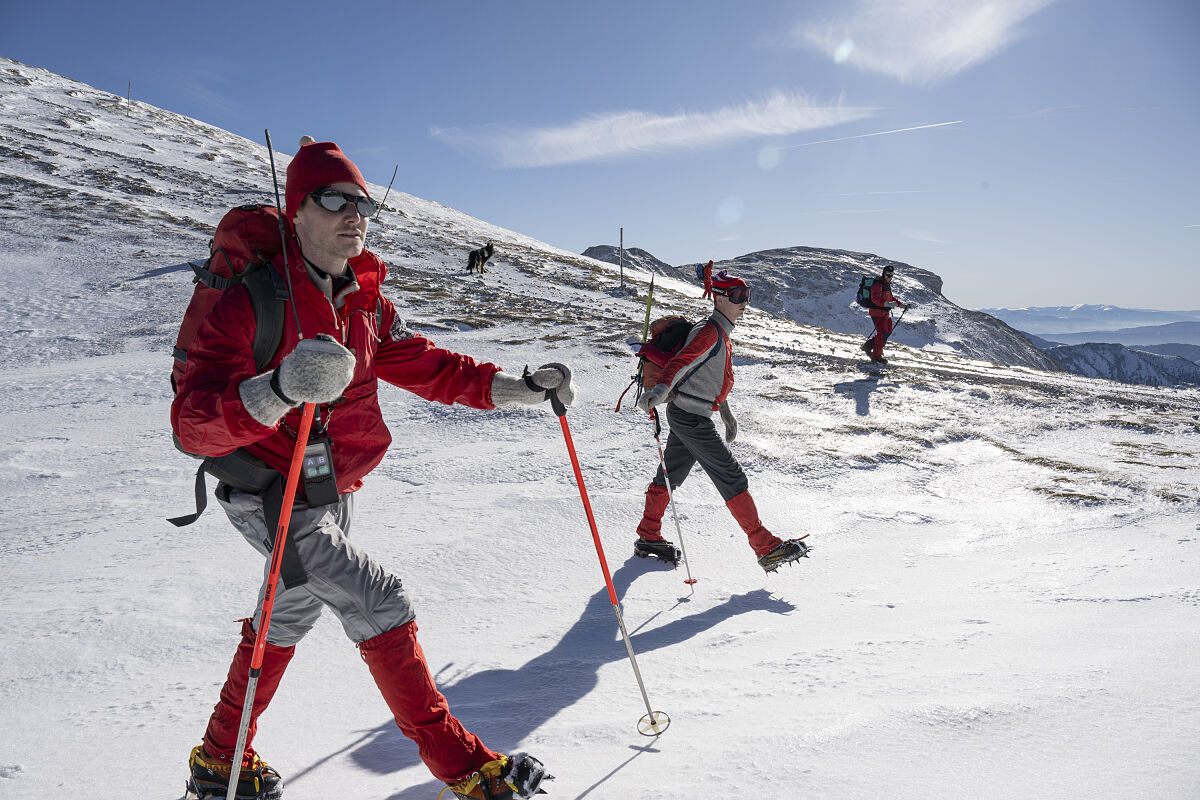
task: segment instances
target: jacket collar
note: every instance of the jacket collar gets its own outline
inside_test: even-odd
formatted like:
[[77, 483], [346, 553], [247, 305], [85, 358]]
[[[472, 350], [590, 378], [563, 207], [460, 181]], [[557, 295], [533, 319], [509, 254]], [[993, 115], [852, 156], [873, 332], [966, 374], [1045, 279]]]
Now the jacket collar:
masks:
[[723, 332], [727, 337], [730, 336], [735, 325], [735, 323], [719, 311], [715, 310], [709, 320], [714, 322]]

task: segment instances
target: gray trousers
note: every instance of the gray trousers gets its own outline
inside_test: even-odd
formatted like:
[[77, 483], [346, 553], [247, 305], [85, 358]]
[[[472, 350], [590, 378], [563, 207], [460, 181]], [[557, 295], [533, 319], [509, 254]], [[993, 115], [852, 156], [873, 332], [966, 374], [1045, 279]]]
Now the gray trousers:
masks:
[[[316, 622], [324, 606], [330, 607], [340, 621], [348, 637], [355, 642], [362, 642], [412, 621], [415, 615], [400, 579], [386, 571], [364, 551], [348, 540], [353, 508], [353, 494], [342, 494], [336, 504], [310, 507], [300, 499], [296, 499], [287, 535], [308, 577], [307, 583], [292, 588], [279, 584], [275, 598], [267, 641], [282, 648], [296, 645]], [[233, 525], [254, 548], [267, 558], [254, 621], [255, 631], [259, 626], [276, 530], [268, 530], [262, 497], [234, 489], [230, 491], [228, 501], [218, 498]]]
[[[681, 409], [672, 403], [667, 405], [667, 418], [670, 430], [664, 450], [664, 460], [670, 477], [672, 490], [682, 484], [695, 464], [699, 463], [715, 485], [723, 499], [727, 501], [748, 490], [748, 481], [744, 472], [719, 434], [711, 417], [700, 416]], [[660, 486], [666, 486], [661, 463], [653, 482]]]

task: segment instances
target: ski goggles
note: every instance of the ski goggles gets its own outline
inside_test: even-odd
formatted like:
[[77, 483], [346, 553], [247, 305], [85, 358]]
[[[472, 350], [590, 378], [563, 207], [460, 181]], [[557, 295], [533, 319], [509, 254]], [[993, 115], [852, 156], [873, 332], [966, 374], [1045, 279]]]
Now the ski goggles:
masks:
[[375, 214], [379, 207], [375, 201], [364, 195], [355, 195], [342, 192], [329, 188], [324, 188], [313, 192], [309, 196], [324, 209], [333, 213], [339, 213], [350, 203], [354, 204], [359, 215], [365, 218], [369, 218]]
[[749, 287], [737, 286], [726, 289], [712, 288], [712, 293], [725, 296], [734, 304], [740, 305], [749, 303], [751, 298], [751, 290]]

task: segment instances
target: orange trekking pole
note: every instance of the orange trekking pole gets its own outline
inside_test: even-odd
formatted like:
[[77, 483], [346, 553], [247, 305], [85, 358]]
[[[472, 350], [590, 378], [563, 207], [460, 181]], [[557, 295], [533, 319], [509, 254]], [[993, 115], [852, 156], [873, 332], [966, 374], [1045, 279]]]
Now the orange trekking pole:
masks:
[[272, 561], [263, 600], [261, 620], [256, 634], [249, 673], [249, 681], [247, 686], [231, 769], [227, 800], [234, 800], [242, 763], [256, 687], [261, 671], [266, 643], [291, 515], [315, 408], [315, 404], [305, 403], [286, 482], [272, 556]]
[[[638, 722], [638, 731], [645, 736], [656, 736], [666, 731], [670, 723], [670, 718], [665, 712], [652, 710], [620, 608], [618, 599], [607, 563], [573, 443], [566, 417], [566, 408], [555, 390], [546, 390], [554, 411], [558, 417], [573, 468], [576, 480], [606, 584], [609, 596], [647, 712]], [[566, 380], [570, 380], [568, 372]]]
[[[260, 675], [287, 536], [305, 452], [316, 406], [311, 403], [304, 403], [295, 445], [286, 480], [272, 554], [272, 560], [263, 597], [261, 619], [256, 634], [236, 745], [231, 762], [230, 778], [227, 791], [227, 800], [235, 800], [257, 683]], [[274, 184], [285, 273], [299, 338], [304, 339], [296, 311], [287, 256], [287, 241], [269, 130], [265, 131]]]

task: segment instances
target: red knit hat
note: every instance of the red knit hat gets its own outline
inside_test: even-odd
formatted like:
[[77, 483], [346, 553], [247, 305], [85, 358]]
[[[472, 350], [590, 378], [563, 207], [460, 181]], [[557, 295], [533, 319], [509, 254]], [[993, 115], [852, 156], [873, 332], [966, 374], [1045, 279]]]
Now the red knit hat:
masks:
[[286, 218], [291, 222], [307, 194], [323, 187], [342, 182], [352, 183], [369, 195], [363, 176], [355, 164], [332, 142], [313, 142], [302, 146], [287, 168], [286, 187]]

